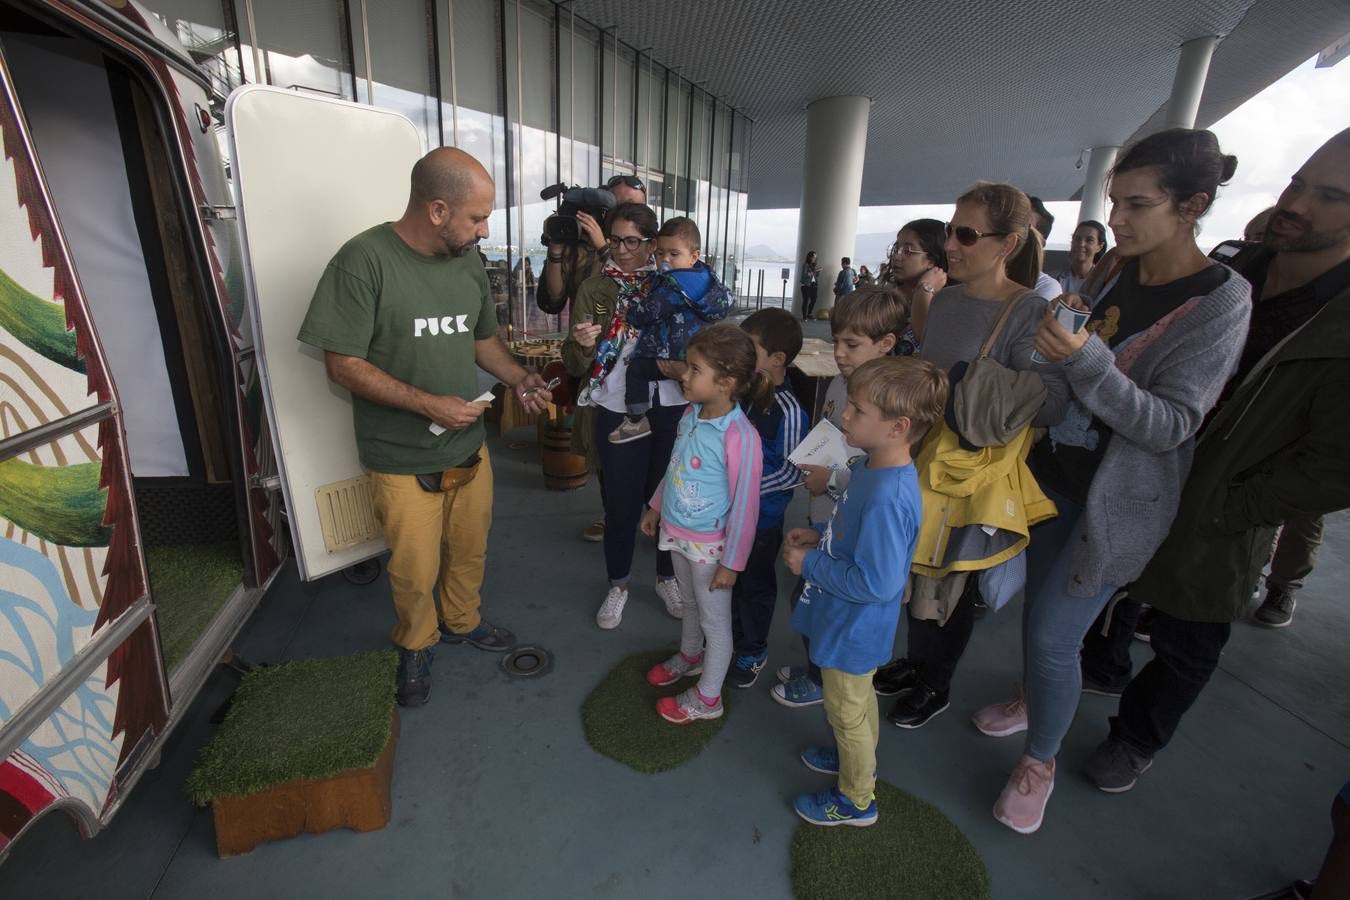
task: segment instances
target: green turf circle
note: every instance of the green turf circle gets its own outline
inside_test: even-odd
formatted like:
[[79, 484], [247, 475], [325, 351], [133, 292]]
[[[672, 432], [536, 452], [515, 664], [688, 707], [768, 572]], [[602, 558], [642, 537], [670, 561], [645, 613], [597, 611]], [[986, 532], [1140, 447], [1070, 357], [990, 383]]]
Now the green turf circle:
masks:
[[[695, 684], [695, 678], [685, 678], [673, 685], [661, 688], [651, 686], [645, 679], [646, 672], [653, 666], [669, 658], [675, 649], [632, 654], [618, 663], [588, 696], [581, 707], [586, 740], [598, 752], [643, 773], [658, 773], [676, 768], [699, 754], [720, 729], [730, 710], [721, 718], [679, 726], [665, 721], [656, 713], [656, 701], [679, 692]], [[727, 693], [723, 691], [723, 703], [727, 704]]]
[[879, 820], [869, 827], [824, 827], [801, 822], [791, 846], [793, 892], [797, 900], [826, 900], [830, 898], [924, 898], [928, 900], [983, 900], [991, 895], [990, 879], [980, 856], [959, 829], [935, 807], [879, 780], [876, 785]]

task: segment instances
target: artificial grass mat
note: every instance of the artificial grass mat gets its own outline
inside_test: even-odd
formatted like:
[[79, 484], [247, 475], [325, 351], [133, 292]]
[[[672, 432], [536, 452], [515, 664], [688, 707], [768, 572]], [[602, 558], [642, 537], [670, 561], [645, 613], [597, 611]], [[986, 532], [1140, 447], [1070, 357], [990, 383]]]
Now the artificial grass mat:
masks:
[[166, 669], [172, 671], [187, 654], [193, 644], [241, 583], [244, 569], [238, 542], [147, 547], [145, 553]]
[[[660, 688], [654, 687], [646, 681], [645, 674], [653, 666], [669, 658], [676, 651], [672, 649], [630, 655], [618, 663], [588, 696], [581, 707], [586, 741], [598, 752], [643, 773], [657, 773], [676, 768], [699, 754], [720, 729], [730, 711], [729, 705], [722, 718], [694, 722], [688, 725], [675, 725], [660, 718], [655, 707], [658, 699], [682, 691], [695, 683], [695, 678], [682, 679], [675, 684]], [[723, 691], [722, 702], [727, 705], [728, 691]]]
[[868, 827], [824, 827], [802, 822], [791, 846], [793, 892], [797, 900], [825, 900], [829, 898], [924, 898], [928, 900], [981, 900], [990, 896], [991, 886], [984, 862], [960, 830], [935, 807], [912, 796], [887, 783], [878, 781], [875, 788], [879, 814], [877, 823]]
[[230, 711], [216, 735], [204, 748], [186, 786], [195, 804], [204, 806], [216, 797], [250, 795], [293, 780], [326, 778], [349, 769], [369, 767], [376, 762], [389, 741], [395, 702], [396, 651], [389, 649], [342, 657], [297, 661], [256, 669], [245, 675], [235, 693]]

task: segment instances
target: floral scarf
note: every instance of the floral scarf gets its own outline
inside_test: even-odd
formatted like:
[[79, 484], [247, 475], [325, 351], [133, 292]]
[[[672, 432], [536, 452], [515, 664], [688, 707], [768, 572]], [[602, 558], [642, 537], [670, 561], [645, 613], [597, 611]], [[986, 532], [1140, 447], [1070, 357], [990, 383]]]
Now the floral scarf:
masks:
[[618, 284], [618, 295], [611, 320], [599, 338], [594, 361], [589, 376], [578, 397], [578, 405], [589, 405], [590, 396], [605, 380], [616, 364], [625, 341], [636, 334], [637, 329], [627, 324], [626, 315], [630, 303], [642, 294], [648, 277], [655, 267], [647, 265], [632, 273], [624, 272], [612, 262], [607, 262], [602, 271]]

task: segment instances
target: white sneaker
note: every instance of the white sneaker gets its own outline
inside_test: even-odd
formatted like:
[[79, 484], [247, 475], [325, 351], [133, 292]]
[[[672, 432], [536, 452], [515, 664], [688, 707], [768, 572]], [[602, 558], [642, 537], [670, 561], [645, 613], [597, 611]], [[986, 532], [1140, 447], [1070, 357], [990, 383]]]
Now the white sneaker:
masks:
[[612, 586], [608, 592], [596, 616], [596, 623], [601, 629], [610, 630], [617, 628], [621, 621], [623, 611], [628, 599], [628, 592], [625, 586]]
[[678, 580], [674, 579], [663, 580], [658, 579], [655, 590], [664, 603], [667, 613], [674, 618], [682, 620], [684, 612], [684, 601], [679, 586]]

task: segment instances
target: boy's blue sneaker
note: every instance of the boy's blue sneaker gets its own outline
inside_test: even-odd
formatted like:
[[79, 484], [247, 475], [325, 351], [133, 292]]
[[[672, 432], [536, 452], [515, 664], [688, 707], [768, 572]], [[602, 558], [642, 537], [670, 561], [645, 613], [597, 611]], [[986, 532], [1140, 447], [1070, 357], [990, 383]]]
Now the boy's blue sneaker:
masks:
[[767, 651], [757, 655], [735, 655], [726, 677], [728, 683], [740, 688], [748, 688], [754, 685], [767, 660]]
[[776, 702], [791, 708], [797, 708], [823, 704], [823, 687], [811, 680], [808, 675], [803, 674], [785, 683], [774, 685], [771, 691], [771, 695]]
[[799, 795], [794, 801], [793, 806], [798, 815], [808, 823], [829, 827], [840, 825], [864, 827], [874, 824], [878, 818], [877, 804], [875, 798], [871, 799], [868, 806], [862, 809], [857, 807], [835, 787], [827, 790]]
[[817, 746], [804, 749], [800, 755], [800, 759], [807, 768], [818, 773], [838, 775], [840, 763], [837, 747], [832, 747]]

